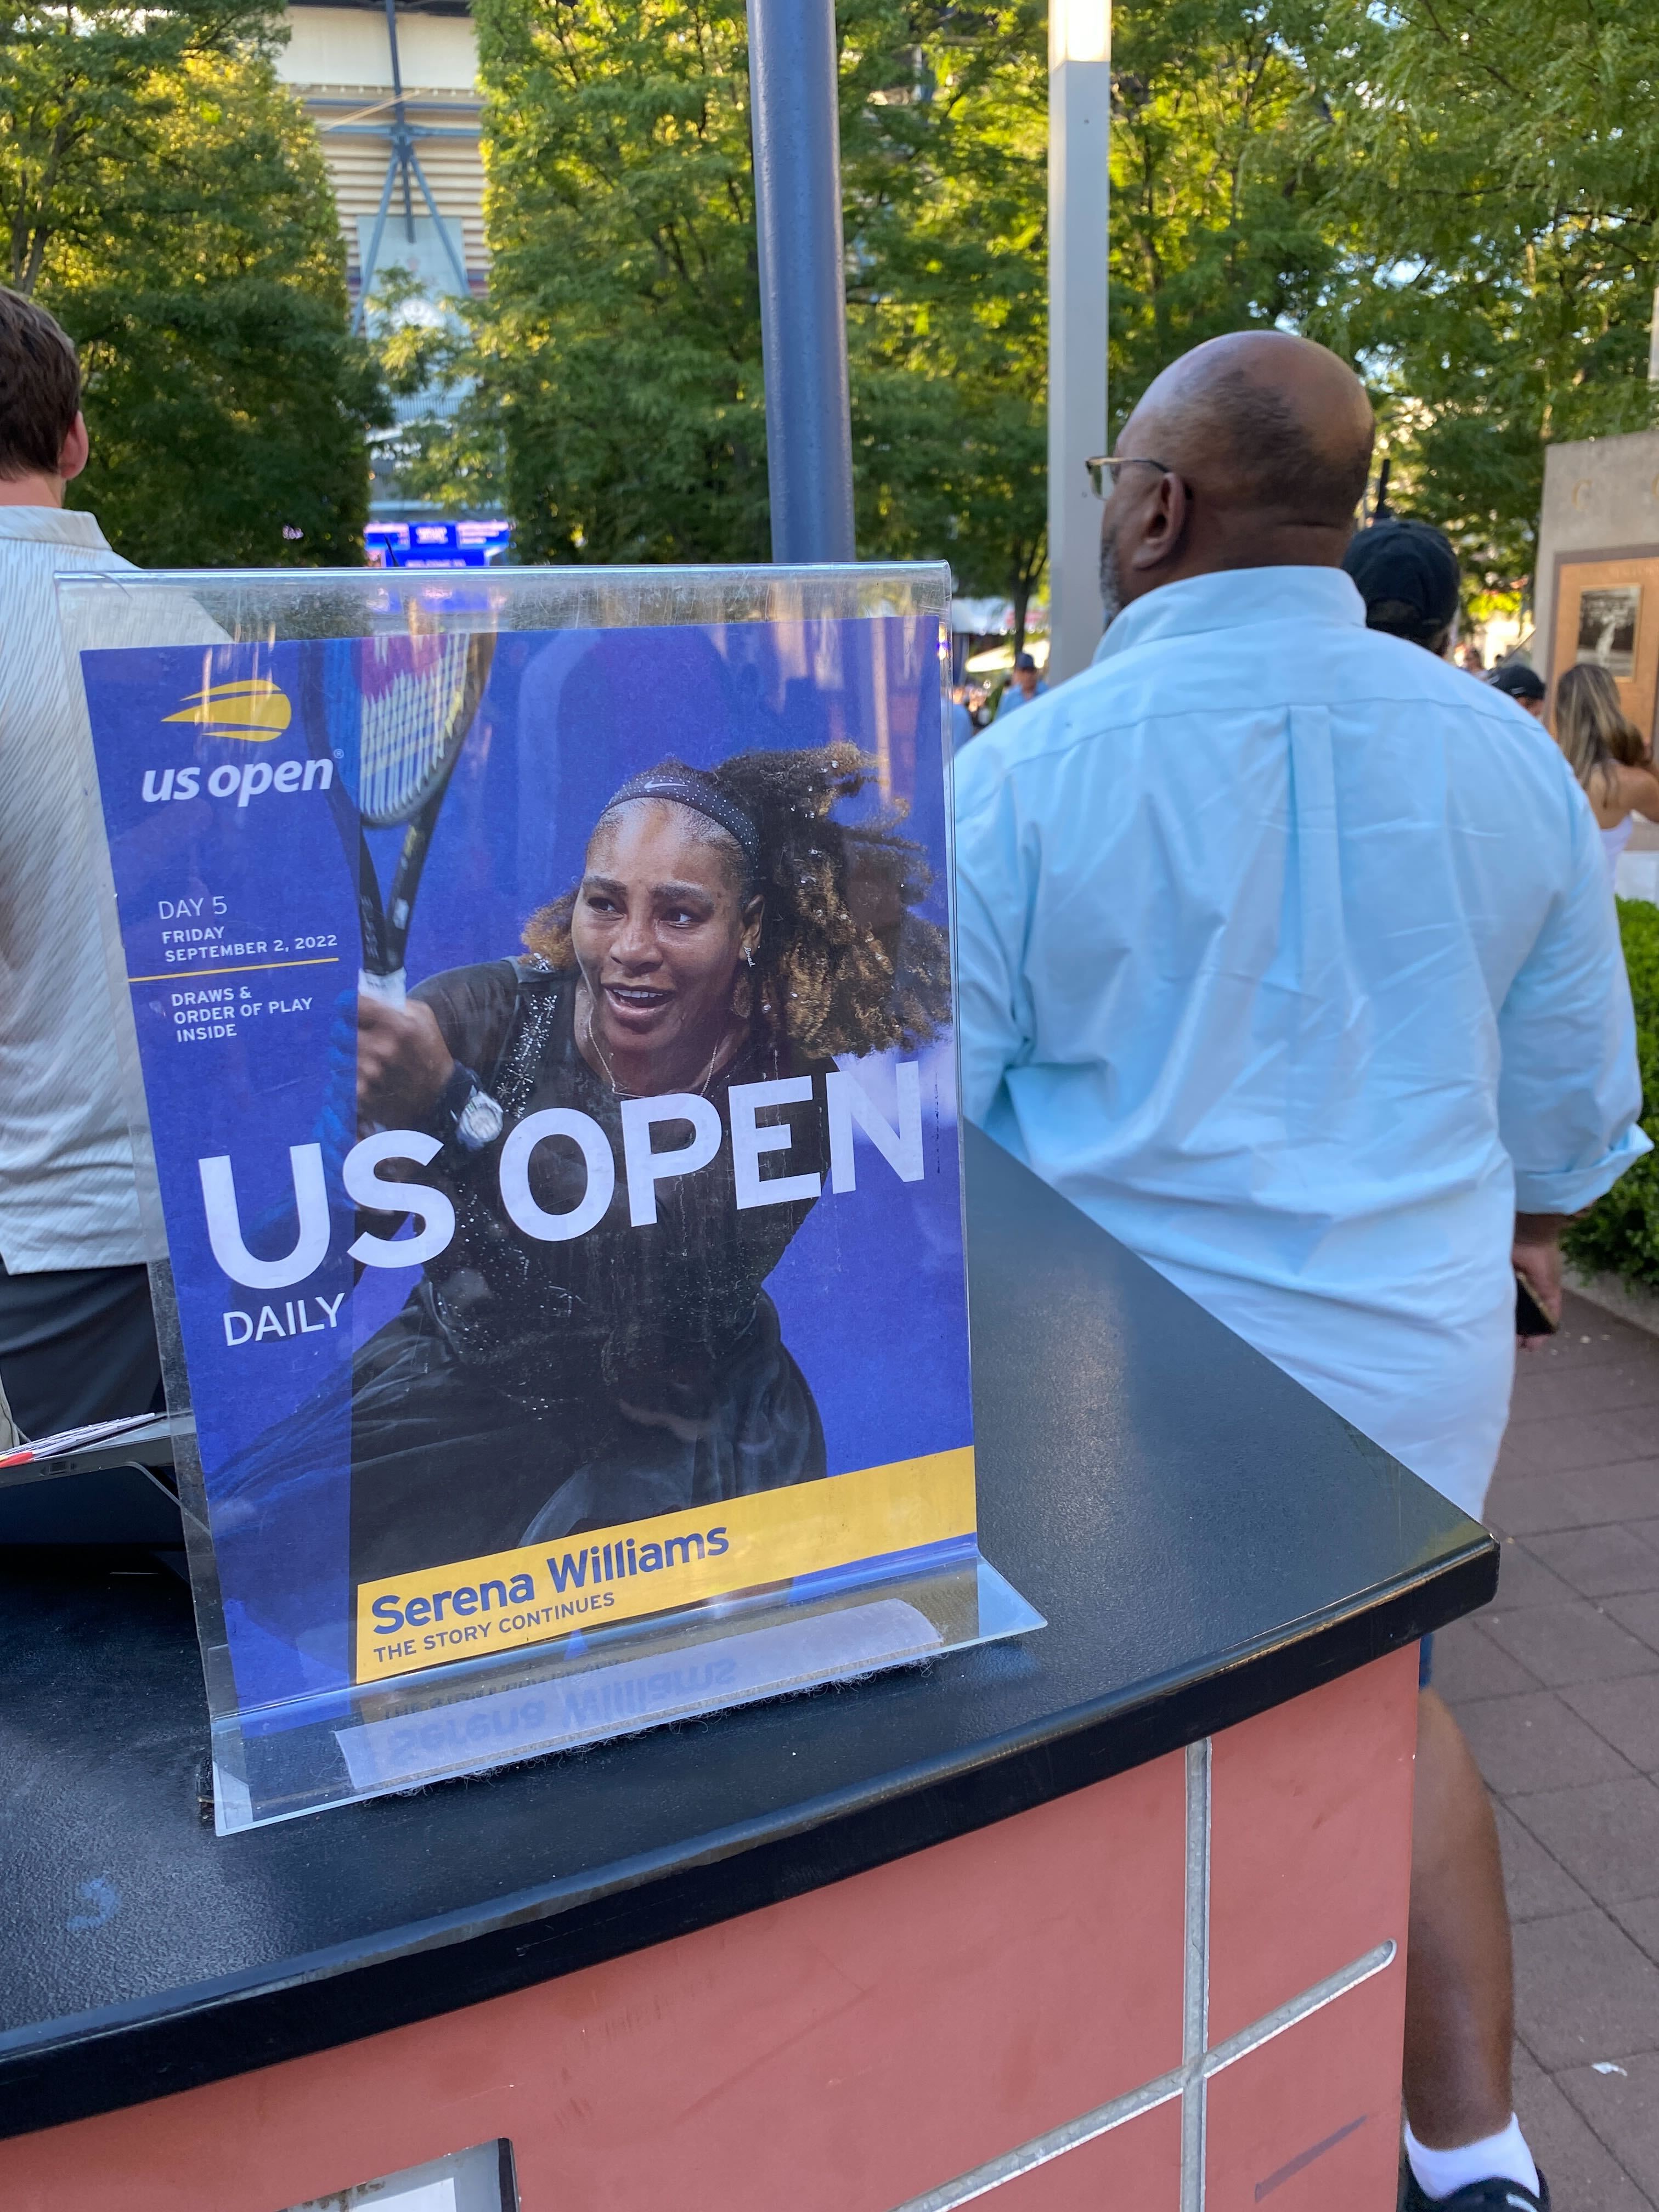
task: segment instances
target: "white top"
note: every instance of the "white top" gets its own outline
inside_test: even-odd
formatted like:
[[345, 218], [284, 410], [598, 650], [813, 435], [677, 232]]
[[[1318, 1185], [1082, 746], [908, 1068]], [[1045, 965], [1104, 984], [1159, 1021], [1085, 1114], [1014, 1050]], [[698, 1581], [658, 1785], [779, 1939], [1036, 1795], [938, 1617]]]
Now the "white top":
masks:
[[1360, 595], [1338, 569], [1277, 568], [1186, 580], [1139, 599], [1113, 623], [1090, 671], [981, 737], [957, 761], [957, 851], [964, 1110], [1074, 1202], [1347, 1419], [1472, 1513], [1480, 1510], [1508, 1412], [1515, 1294], [1508, 1261], [1514, 1210], [1571, 1212], [1599, 1195], [1644, 1151], [1632, 1021], [1607, 877], [1591, 808], [1548, 733], [1513, 703], [1419, 647], [1365, 629]]
[[1600, 835], [1609, 874], [1615, 873], [1619, 859], [1630, 842], [1634, 829], [1634, 817], [1632, 813], [1613, 827], [1601, 829]]
[[[131, 1264], [143, 1257], [91, 862], [93, 837], [101, 837], [96, 798], [82, 788], [80, 750], [52, 577], [58, 569], [131, 570], [109, 548], [92, 515], [51, 507], [0, 507], [0, 1255], [9, 1273]], [[183, 595], [160, 607], [151, 599], [115, 642], [204, 642], [221, 635]]]

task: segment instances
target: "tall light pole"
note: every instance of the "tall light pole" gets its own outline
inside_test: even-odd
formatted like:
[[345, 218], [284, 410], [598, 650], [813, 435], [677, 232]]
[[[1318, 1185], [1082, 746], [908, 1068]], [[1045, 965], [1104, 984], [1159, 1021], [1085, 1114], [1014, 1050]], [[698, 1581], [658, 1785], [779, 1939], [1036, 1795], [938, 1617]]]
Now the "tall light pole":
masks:
[[849, 562], [855, 558], [838, 134], [837, 58], [833, 0], [748, 0], [751, 129], [756, 189], [773, 560], [779, 562]]
[[1098, 580], [1099, 503], [1089, 490], [1084, 463], [1106, 448], [1108, 167], [1111, 88], [1109, 0], [1049, 0], [1049, 118], [1048, 589], [1050, 610], [1049, 681], [1062, 680], [1086, 666], [1100, 637], [1102, 619]]

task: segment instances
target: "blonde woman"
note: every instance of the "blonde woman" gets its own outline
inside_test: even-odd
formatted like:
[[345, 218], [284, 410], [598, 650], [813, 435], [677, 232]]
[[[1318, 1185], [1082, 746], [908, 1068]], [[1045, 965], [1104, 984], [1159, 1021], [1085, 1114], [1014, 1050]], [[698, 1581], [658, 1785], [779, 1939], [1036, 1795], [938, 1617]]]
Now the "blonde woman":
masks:
[[1567, 670], [1557, 685], [1554, 738], [1586, 792], [1598, 823], [1611, 873], [1632, 835], [1634, 813], [1659, 823], [1659, 781], [1651, 761], [1651, 749], [1623, 711], [1613, 679], [1603, 667], [1587, 662]]

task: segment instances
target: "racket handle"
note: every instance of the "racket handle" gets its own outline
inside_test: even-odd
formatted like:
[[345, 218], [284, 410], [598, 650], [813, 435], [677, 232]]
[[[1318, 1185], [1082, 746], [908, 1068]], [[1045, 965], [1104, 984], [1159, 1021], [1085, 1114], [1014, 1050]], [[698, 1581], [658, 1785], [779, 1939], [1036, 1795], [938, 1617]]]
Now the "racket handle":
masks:
[[360, 969], [359, 994], [394, 1007], [402, 1008], [406, 1003], [405, 971], [401, 968], [390, 975], [374, 975]]

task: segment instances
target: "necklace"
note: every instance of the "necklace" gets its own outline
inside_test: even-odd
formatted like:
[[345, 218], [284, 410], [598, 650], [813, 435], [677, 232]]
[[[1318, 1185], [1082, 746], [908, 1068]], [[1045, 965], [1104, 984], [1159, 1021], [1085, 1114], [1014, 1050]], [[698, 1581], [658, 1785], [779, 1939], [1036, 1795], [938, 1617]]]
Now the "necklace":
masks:
[[[605, 1079], [616, 1097], [623, 1100], [634, 1099], [644, 1095], [624, 1089], [617, 1080], [609, 1060], [599, 1038], [594, 1026], [591, 996], [585, 994], [582, 1001], [586, 1040], [598, 1056]], [[704, 1076], [693, 1096], [706, 1096], [708, 1085], [712, 1080], [725, 1039], [717, 1040]]]

